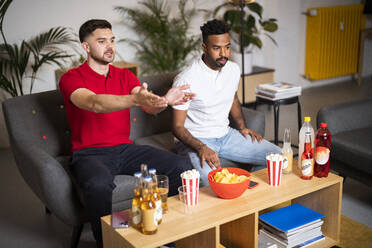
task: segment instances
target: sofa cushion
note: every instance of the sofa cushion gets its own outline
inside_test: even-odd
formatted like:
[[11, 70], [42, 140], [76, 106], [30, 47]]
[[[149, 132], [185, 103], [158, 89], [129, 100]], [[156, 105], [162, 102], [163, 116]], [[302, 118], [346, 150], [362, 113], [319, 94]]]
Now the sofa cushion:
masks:
[[149, 145], [154, 147], [160, 149], [168, 151], [174, 151], [174, 145], [175, 147], [174, 138], [172, 132], [167, 132], [150, 136], [135, 139], [134, 142], [137, 145]]
[[114, 183], [116, 187], [113, 192], [113, 196], [112, 200], [114, 205], [115, 204], [121, 202], [130, 200], [130, 202], [133, 197], [134, 183], [134, 177], [130, 175], [116, 175], [114, 179]]
[[354, 166], [360, 170], [372, 175], [372, 127], [367, 128], [355, 129], [356, 130], [342, 132], [332, 136], [332, 144], [331, 157], [336, 159], [344, 163]]

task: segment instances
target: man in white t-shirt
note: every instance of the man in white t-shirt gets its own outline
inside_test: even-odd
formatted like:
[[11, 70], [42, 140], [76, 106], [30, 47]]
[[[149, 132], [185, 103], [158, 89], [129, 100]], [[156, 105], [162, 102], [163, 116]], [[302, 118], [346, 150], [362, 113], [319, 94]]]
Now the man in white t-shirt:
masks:
[[[208, 22], [201, 27], [203, 38], [203, 56], [175, 77], [173, 87], [187, 84], [191, 85], [188, 90], [196, 94], [195, 98], [183, 105], [173, 106], [173, 133], [178, 140], [176, 144], [176, 149], [179, 154], [188, 155], [193, 165], [201, 174], [201, 186], [208, 185], [208, 173], [213, 169], [221, 167], [219, 157], [238, 162], [247, 163], [255, 165], [254, 169], [260, 169], [265, 167], [265, 155], [269, 152], [281, 153], [281, 148], [265, 140], [253, 130], [247, 129], [245, 123], [237, 95], [237, 91], [240, 78], [240, 70], [237, 64], [229, 61], [230, 53], [230, 43], [229, 28], [221, 21], [213, 20]], [[229, 114], [237, 124], [238, 130], [229, 127]]]

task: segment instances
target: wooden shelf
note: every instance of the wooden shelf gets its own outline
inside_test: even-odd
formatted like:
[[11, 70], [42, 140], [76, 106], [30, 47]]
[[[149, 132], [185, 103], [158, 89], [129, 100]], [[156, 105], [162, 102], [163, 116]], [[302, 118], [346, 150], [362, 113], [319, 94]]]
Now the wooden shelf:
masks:
[[157, 247], [174, 241], [177, 247], [210, 247], [217, 248], [221, 244], [226, 247], [258, 247], [258, 218], [259, 212], [285, 202], [300, 203], [325, 215], [322, 231], [327, 238], [310, 247], [330, 247], [337, 244], [339, 240], [341, 215], [342, 178], [332, 173], [326, 178], [314, 178], [310, 180], [303, 180], [295, 173], [283, 175], [281, 187], [270, 187], [267, 182], [267, 169], [252, 173], [252, 180], [259, 182], [259, 186], [253, 189], [248, 190], [241, 196], [235, 199], [229, 200], [218, 198], [209, 186], [200, 189], [199, 204], [190, 216], [182, 212], [183, 207], [177, 196], [170, 197], [168, 202], [169, 212], [163, 216], [163, 221], [155, 235], [144, 235], [132, 228], [115, 230], [111, 226], [111, 216], [102, 217], [102, 227], [104, 244], [104, 248], [129, 247]]

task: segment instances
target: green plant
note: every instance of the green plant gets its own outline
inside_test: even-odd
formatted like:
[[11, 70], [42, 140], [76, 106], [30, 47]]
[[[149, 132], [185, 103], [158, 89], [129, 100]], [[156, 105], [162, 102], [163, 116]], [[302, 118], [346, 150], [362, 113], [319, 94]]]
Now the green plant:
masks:
[[[262, 18], [263, 8], [259, 3], [255, 2], [240, 0], [229, 0], [229, 1], [218, 6], [216, 8], [213, 13], [214, 19], [222, 8], [226, 8], [226, 10], [223, 14], [222, 18], [225, 23], [229, 25], [233, 34], [231, 36], [235, 43], [241, 45], [241, 35], [243, 32], [243, 46], [245, 50], [250, 50], [254, 46], [262, 49], [262, 42], [259, 36], [262, 33], [268, 37], [276, 44], [277, 44], [273, 37], [268, 33], [273, 33], [278, 29], [277, 20], [273, 18], [265, 19]], [[241, 8], [243, 8], [243, 19], [242, 17], [242, 13]], [[249, 11], [245, 11], [246, 6]], [[257, 23], [256, 18], [259, 18]]]
[[66, 53], [64, 49], [59, 46], [62, 45], [68, 45], [75, 42], [67, 28], [63, 27], [55, 27], [28, 40], [23, 40], [20, 45], [14, 44], [8, 44], [3, 29], [3, 21], [7, 10], [13, 0], [1, 0], [0, 5], [0, 30], [3, 41], [0, 45], [0, 87], [12, 96], [24, 95], [23, 83], [25, 78], [29, 77], [31, 80], [30, 89], [29, 93], [32, 93], [33, 88], [39, 69], [45, 64], [54, 64], [60, 66], [62, 66], [61, 62], [72, 56]]
[[136, 55], [141, 64], [141, 74], [169, 72], [179, 71], [187, 63], [186, 59], [189, 54], [199, 50], [201, 42], [200, 38], [196, 36], [188, 34], [191, 21], [198, 11], [195, 7], [195, 5], [191, 8], [186, 8], [186, 4], [189, 0], [179, 0], [178, 4], [179, 10], [178, 15], [172, 18], [166, 0], [146, 0], [148, 1], [138, 3], [144, 7], [133, 9], [118, 6], [113, 8], [121, 13], [123, 17], [123, 21], [128, 22], [128, 18], [131, 23], [127, 23], [139, 36], [139, 40], [127, 39], [123, 39], [119, 41], [127, 42], [135, 47], [137, 51]]

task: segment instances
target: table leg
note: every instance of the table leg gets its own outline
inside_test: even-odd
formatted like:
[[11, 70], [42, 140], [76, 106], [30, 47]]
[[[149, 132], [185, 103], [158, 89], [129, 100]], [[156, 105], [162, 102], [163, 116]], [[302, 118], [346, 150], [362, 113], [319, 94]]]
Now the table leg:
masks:
[[274, 105], [274, 142], [277, 146], [278, 144], [278, 136], [279, 120], [279, 105], [281, 105], [277, 102], [275, 102]]
[[253, 109], [256, 110], [257, 108], [257, 98], [256, 101], [254, 103]]
[[297, 104], [298, 110], [297, 108], [298, 118], [298, 132], [300, 131], [302, 124], [302, 120], [301, 105], [299, 100], [298, 98]]

